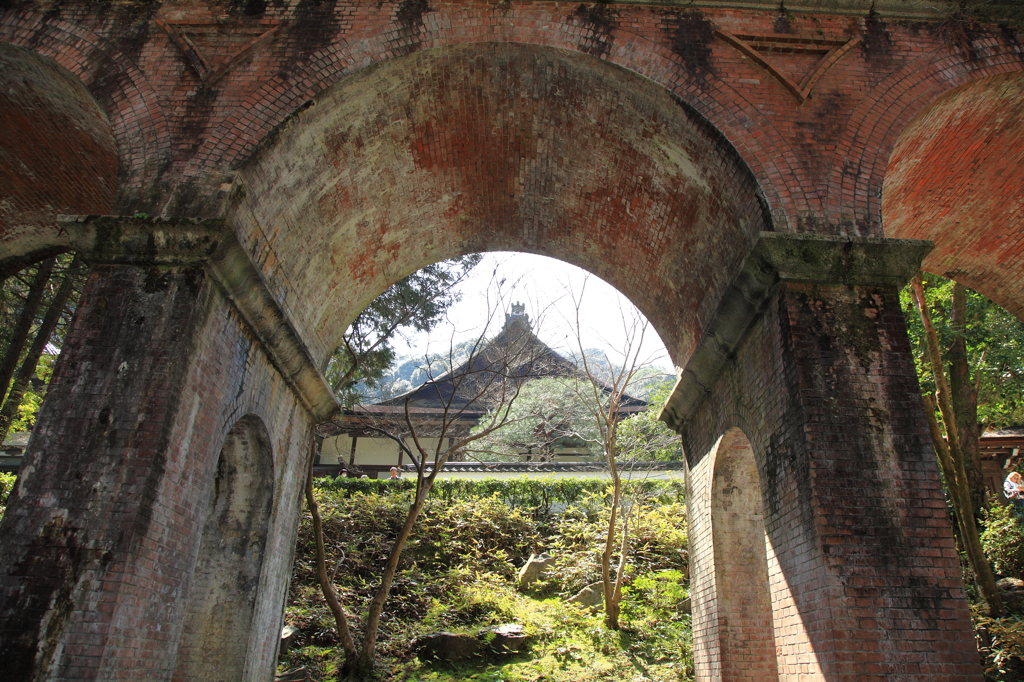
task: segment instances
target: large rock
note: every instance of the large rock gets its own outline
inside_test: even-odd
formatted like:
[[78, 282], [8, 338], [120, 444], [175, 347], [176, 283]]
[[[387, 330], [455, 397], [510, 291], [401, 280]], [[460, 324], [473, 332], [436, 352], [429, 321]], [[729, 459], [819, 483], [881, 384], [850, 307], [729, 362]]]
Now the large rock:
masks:
[[482, 631], [479, 635], [489, 646], [491, 652], [500, 655], [518, 653], [525, 649], [528, 639], [523, 626], [516, 624], [505, 624], [497, 627]]
[[573, 603], [588, 607], [593, 611], [600, 609], [603, 605], [603, 582], [599, 581], [591, 584], [585, 587], [574, 596], [568, 600], [568, 603]]
[[483, 647], [481, 640], [476, 636], [468, 634], [458, 634], [447, 632], [439, 632], [420, 636], [414, 646], [417, 655], [420, 660], [426, 661], [431, 660], [451, 663], [477, 657], [481, 654]]
[[485, 655], [500, 656], [513, 654], [523, 651], [528, 643], [528, 637], [522, 625], [515, 624], [507, 624], [496, 627], [482, 629], [475, 635], [440, 632], [424, 635], [418, 638], [414, 644], [414, 650], [421, 661], [438, 661], [448, 663], [453, 663]]
[[1024, 611], [1024, 581], [1010, 577], [1005, 577], [997, 581], [997, 584], [1000, 589], [1003, 602], [1006, 609], [1012, 612]]
[[281, 633], [281, 639], [279, 655], [289, 652], [291, 646], [295, 641], [299, 632], [297, 628], [290, 626], [283, 626]]
[[519, 589], [523, 590], [527, 589], [535, 582], [543, 577], [554, 564], [554, 558], [545, 553], [538, 555], [532, 554], [527, 562], [520, 570], [518, 574], [518, 581]]
[[310, 671], [305, 667], [299, 667], [287, 671], [278, 675], [274, 678], [274, 682], [309, 682], [311, 678], [310, 675]]

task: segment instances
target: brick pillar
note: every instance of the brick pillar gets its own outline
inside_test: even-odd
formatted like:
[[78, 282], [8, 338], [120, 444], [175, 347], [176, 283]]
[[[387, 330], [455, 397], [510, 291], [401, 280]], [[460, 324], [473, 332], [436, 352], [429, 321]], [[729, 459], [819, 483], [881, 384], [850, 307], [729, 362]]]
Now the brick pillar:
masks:
[[[226, 347], [209, 341], [211, 321], [234, 330], [224, 336], [236, 344], [247, 332], [229, 319], [270, 320], [260, 341], [286, 373], [284, 396], [313, 395], [322, 379], [308, 361], [301, 363], [302, 349], [286, 324], [244, 299], [260, 298], [259, 278], [222, 221], [136, 221], [112, 217], [68, 222], [64, 227], [92, 267], [0, 530], [0, 660], [8, 679], [169, 679], [173, 674], [210, 486], [209, 475], [232, 415], [226, 414], [256, 359], [216, 371]], [[333, 403], [326, 388], [319, 405], [306, 405], [312, 413], [327, 414]], [[306, 435], [297, 437], [300, 453], [313, 419], [306, 417]], [[294, 517], [298, 506], [279, 505]]]
[[[981, 671], [952, 534], [920, 400], [916, 375], [898, 299], [898, 287], [914, 272], [929, 245], [898, 240], [854, 239], [763, 234], [682, 376], [663, 417], [683, 434], [689, 465], [695, 639], [698, 679], [751, 679], [751, 670], [736, 661], [756, 660], [765, 636], [728, 617], [755, 607], [731, 605], [726, 583], [755, 584], [754, 572], [767, 571], [778, 679], [867, 680], [981, 680]], [[740, 431], [749, 441], [762, 505], [764, 551], [757, 550], [758, 538], [748, 539], [746, 548], [724, 538], [714, 510], [721, 506], [722, 444]], [[724, 568], [750, 570], [752, 578], [739, 581]], [[759, 553], [764, 559], [756, 568], [749, 559]]]

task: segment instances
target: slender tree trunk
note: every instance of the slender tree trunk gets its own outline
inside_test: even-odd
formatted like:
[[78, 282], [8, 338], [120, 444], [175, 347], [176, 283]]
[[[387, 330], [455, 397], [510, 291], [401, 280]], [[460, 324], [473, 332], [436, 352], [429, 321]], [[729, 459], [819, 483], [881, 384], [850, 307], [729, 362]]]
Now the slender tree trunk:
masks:
[[25, 392], [29, 385], [34, 374], [40, 358], [54, 331], [74, 286], [79, 262], [77, 255], [70, 265], [67, 272], [44, 317], [26, 357], [19, 368], [10, 392], [0, 412], [0, 443], [6, 438], [11, 425], [16, 418]]
[[[615, 595], [620, 592], [617, 578], [613, 581], [611, 573], [611, 561], [617, 528], [617, 518], [621, 495], [621, 483], [614, 454], [609, 447], [607, 458], [610, 473], [612, 477], [613, 491], [606, 539], [601, 561], [605, 611], [605, 625], [610, 629], [616, 630], [620, 629], [619, 618], [619, 601]], [[620, 557], [621, 564], [624, 557]]]
[[950, 397], [957, 422], [967, 481], [971, 496], [972, 511], [977, 519], [981, 519], [986, 500], [979, 445], [980, 427], [977, 413], [978, 403], [977, 384], [972, 379], [966, 351], [966, 286], [954, 282], [950, 322], [955, 338], [947, 354], [950, 371]]
[[21, 353], [27, 340], [31, 327], [40, 307], [46, 287], [56, 262], [56, 258], [49, 258], [39, 264], [17, 322], [13, 330], [2, 365], [0, 365], [0, 403], [6, 394], [13, 376], [17, 368]]
[[[414, 499], [402, 528], [394, 544], [383, 572], [381, 584], [369, 605], [362, 646], [358, 656], [348, 667], [348, 673], [369, 677], [373, 670], [375, 661], [375, 648], [379, 630], [380, 619], [384, 605], [389, 595], [398, 566], [401, 555], [422, 510], [432, 484], [432, 479], [427, 479], [417, 489]], [[438, 464], [438, 468], [444, 464]]]
[[325, 557], [322, 523], [318, 507], [313, 494], [313, 469], [311, 456], [311, 463], [307, 478], [305, 490], [306, 501], [311, 513], [313, 529], [316, 543], [316, 560], [317, 576], [322, 592], [334, 618], [345, 655], [347, 661], [356, 657], [356, 649], [350, 631], [346, 614], [338, 599], [331, 579], [327, 576]]
[[920, 272], [913, 281], [914, 298], [925, 330], [926, 350], [937, 389], [937, 404], [948, 437], [944, 439], [935, 417], [935, 404], [928, 395], [924, 397], [926, 413], [934, 447], [945, 476], [962, 536], [963, 544], [978, 580], [978, 584], [993, 616], [1002, 615], [1001, 596], [990, 565], [981, 547], [964, 461], [957, 421], [944, 371], [937, 335], [927, 305]]

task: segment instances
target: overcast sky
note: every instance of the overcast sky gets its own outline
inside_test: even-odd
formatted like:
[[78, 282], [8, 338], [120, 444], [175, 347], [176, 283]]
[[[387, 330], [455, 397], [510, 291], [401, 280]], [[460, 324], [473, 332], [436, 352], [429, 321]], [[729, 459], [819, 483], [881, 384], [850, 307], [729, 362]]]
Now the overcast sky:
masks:
[[[399, 355], [444, 352], [451, 344], [477, 337], [481, 332], [491, 302], [500, 299], [501, 311], [487, 332], [487, 337], [496, 334], [504, 322], [504, 312], [512, 302], [524, 303], [538, 336], [551, 347], [564, 354], [576, 346], [574, 296], [582, 301], [580, 309], [581, 333], [584, 348], [604, 349], [613, 362], [619, 363], [628, 339], [622, 318], [630, 319], [636, 308], [615, 289], [599, 278], [564, 262], [541, 256], [519, 253], [496, 252], [487, 254], [461, 287], [462, 301], [449, 311], [449, 322], [438, 326], [432, 333], [413, 336], [411, 347], [400, 340], [395, 347]], [[650, 360], [649, 364], [671, 370], [671, 363], [659, 336], [649, 325], [644, 335], [641, 360]]]

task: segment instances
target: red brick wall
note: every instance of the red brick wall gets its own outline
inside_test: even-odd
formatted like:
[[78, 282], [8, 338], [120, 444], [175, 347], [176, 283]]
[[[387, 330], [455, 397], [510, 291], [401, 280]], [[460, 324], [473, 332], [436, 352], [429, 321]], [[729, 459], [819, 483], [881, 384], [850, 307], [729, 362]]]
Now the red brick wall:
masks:
[[[778, 229], [880, 235], [880, 194], [890, 152], [914, 115], [944, 93], [974, 80], [1023, 68], [1019, 36], [1013, 29], [976, 25], [958, 33], [942, 22], [900, 21], [877, 15], [780, 15], [773, 11], [662, 8], [636, 5], [587, 7], [574, 3], [522, 2], [507, 7], [479, 2], [393, 3], [331, 2], [314, 5], [267, 5], [262, 13], [246, 14], [240, 4], [188, 2], [100, 7], [90, 3], [62, 3], [59, 12], [48, 12], [46, 4], [22, 3], [0, 17], [0, 38], [50, 56], [81, 78], [109, 115], [119, 149], [121, 180], [115, 212], [210, 216], [222, 212], [236, 172], [281, 122], [346, 77], [372, 65], [431, 49], [492, 42], [544, 45], [614, 64], [647, 78], [692, 107], [722, 134], [754, 174]], [[837, 44], [852, 38], [862, 41], [830, 66], [802, 103], [773, 76], [715, 33], [716, 28], [744, 37], [820, 39]], [[762, 49], [776, 73], [797, 82], [815, 69], [820, 53]], [[617, 189], [623, 196], [632, 192], [629, 177]], [[179, 33], [186, 32], [194, 47], [185, 47]]]
[[[254, 15], [236, 3], [19, 4], [0, 15], [0, 40], [34, 51], [73, 73], [106, 114], [118, 155], [118, 186], [111, 212], [228, 217], [314, 356], [322, 361], [350, 317], [388, 283], [422, 264], [468, 251], [509, 248], [556, 255], [591, 269], [623, 289], [652, 319], [682, 366], [758, 228], [814, 232], [882, 236], [881, 190], [893, 148], [895, 196], [885, 215], [926, 215], [928, 190], [959, 182], [936, 171], [944, 153], [960, 153], [951, 169], [1001, 158], [974, 154], [1014, 102], [989, 84], [1024, 67], [1018, 33], [989, 25], [952, 33], [937, 22], [903, 22], [865, 15], [786, 15], [765, 11], [527, 2], [272, 3]], [[229, 427], [250, 413], [267, 425], [275, 460], [274, 511], [251, 643], [253, 669], [270, 670], [287, 577], [310, 421], [236, 314], [201, 273], [100, 267], [90, 283], [28, 458], [30, 470], [3, 523], [3, 627], [41, 641], [42, 663], [77, 678], [164, 678], [195, 663], [181, 641], [181, 611], [196, 558], [217, 456]], [[761, 474], [779, 672], [856, 679], [977, 675], [977, 665], [935, 466], [924, 431], [900, 313], [890, 290], [790, 287], [754, 330], [687, 437], [696, 491], [710, 483], [706, 452], [733, 425], [749, 436]], [[802, 103], [778, 78], [798, 81], [816, 68], [815, 48], [788, 49], [792, 38], [858, 43], [830, 66]], [[992, 225], [977, 250], [1015, 255], [1015, 204], [997, 195], [981, 212]], [[899, 141], [913, 118], [946, 93], [983, 78], [986, 118], [951, 133], [959, 95], [939, 102]], [[784, 48], [766, 54], [775, 76], [714, 31]], [[1021, 299], [1006, 269], [974, 277], [1010, 304]], [[4, 638], [9, 666], [32, 667], [35, 644]], [[23, 236], [41, 249], [67, 246], [48, 224]], [[26, 248], [0, 235], [0, 267], [26, 254]], [[20, 211], [56, 211], [50, 191]], [[913, 131], [933, 130], [939, 147], [924, 150]], [[999, 145], [1021, 148], [1017, 129], [1007, 129]], [[62, 75], [40, 83], [42, 94], [59, 92]], [[54, 152], [56, 164], [74, 164], [71, 146]], [[68, 194], [90, 194], [84, 173]], [[960, 245], [956, 231], [936, 235]], [[711, 564], [697, 551], [694, 567]]]
[[[742, 427], [754, 448], [761, 480], [779, 672], [782, 677], [801, 675], [847, 680], [980, 678], [980, 668], [946, 509], [926, 428], [895, 290], [885, 288], [796, 285], [785, 286], [773, 309], [752, 330], [729, 370], [724, 373], [683, 438], [691, 467], [691, 500], [708, 494], [712, 462], [708, 454], [719, 436], [732, 427]], [[694, 585], [707, 584], [706, 573], [715, 570], [707, 529], [691, 531]], [[713, 632], [697, 630], [694, 641], [706, 643]]]
[[241, 634], [248, 639], [248, 664], [257, 677], [273, 670], [309, 448], [310, 420], [235, 313], [200, 269], [97, 266], [92, 272], [58, 365], [19, 479], [0, 528], [4, 541], [0, 547], [0, 653], [9, 675], [27, 677], [32, 670], [62, 679], [169, 679], [177, 665], [190, 665], [185, 652], [179, 657], [185, 608], [198, 555], [219, 452], [233, 423], [249, 414], [266, 424], [274, 461], [272, 504], [259, 585], [252, 585], [253, 620], [262, 626]]
[[963, 86], [940, 98], [916, 116], [900, 137], [889, 164], [884, 186], [883, 216], [887, 236], [935, 240], [939, 246], [924, 261], [924, 269], [956, 280], [984, 293], [1020, 317], [1024, 315], [1021, 287], [1024, 271], [1024, 202], [1021, 197], [1024, 181], [1024, 73], [1016, 72], [992, 76]]

